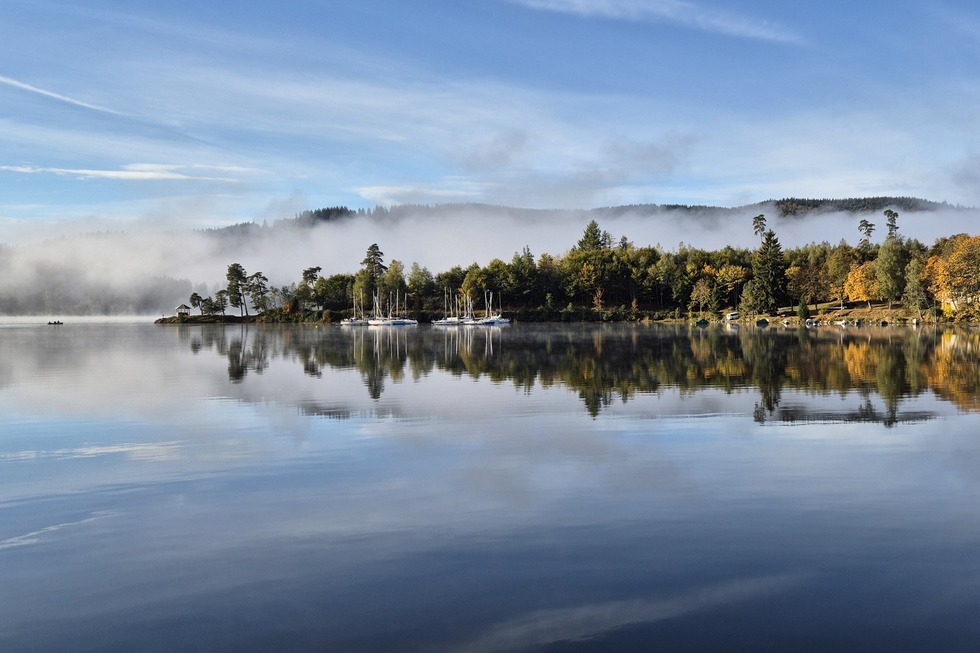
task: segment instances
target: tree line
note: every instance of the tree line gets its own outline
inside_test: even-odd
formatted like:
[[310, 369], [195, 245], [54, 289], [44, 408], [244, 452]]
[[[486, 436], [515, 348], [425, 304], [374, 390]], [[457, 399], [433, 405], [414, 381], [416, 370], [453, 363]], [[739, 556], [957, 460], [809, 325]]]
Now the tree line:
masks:
[[[370, 244], [358, 271], [322, 276], [320, 266], [305, 267], [298, 281], [276, 287], [260, 272], [249, 274], [238, 262], [228, 265], [226, 288], [207, 298], [193, 293], [189, 302], [204, 314], [224, 314], [229, 305], [248, 317], [250, 306], [266, 320], [331, 320], [350, 315], [355, 305], [366, 313], [379, 311], [395, 297], [401, 298], [401, 306], [421, 319], [442, 314], [454, 306], [478, 305], [490, 292], [518, 320], [622, 320], [675, 318], [696, 313], [719, 316], [729, 310], [769, 316], [791, 309], [803, 318], [822, 308], [884, 303], [890, 308], [903, 307], [915, 318], [980, 319], [980, 250], [980, 238], [962, 234], [939, 239], [930, 247], [900, 234], [899, 213], [890, 208], [883, 211], [884, 230], [865, 217], [856, 226], [857, 244], [821, 242], [784, 250], [764, 214], [755, 215], [751, 226], [760, 243], [755, 249], [729, 246], [713, 251], [682, 245], [675, 251], [637, 246], [625, 236], [615, 238], [592, 219], [578, 240], [565, 255], [533, 254], [526, 246], [508, 261], [494, 259], [484, 266], [475, 263], [434, 273], [414, 262], [408, 269], [399, 259], [387, 261], [378, 243]], [[317, 218], [312, 212], [301, 219], [338, 219], [350, 215], [335, 207]], [[875, 242], [874, 232], [885, 233], [881, 242]]]

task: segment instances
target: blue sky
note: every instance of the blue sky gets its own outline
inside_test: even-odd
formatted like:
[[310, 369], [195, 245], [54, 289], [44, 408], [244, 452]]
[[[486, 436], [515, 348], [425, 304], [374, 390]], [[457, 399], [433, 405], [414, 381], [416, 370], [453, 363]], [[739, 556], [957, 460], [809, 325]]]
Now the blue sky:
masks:
[[689, 0], [357, 0], [249, 2], [3, 0], [0, 11], [0, 242], [16, 242], [53, 224], [108, 228], [138, 224], [183, 228], [287, 217], [303, 209], [342, 204], [355, 208], [404, 203], [480, 202], [523, 207], [581, 208], [651, 202], [732, 206], [779, 197], [911, 196], [972, 206], [980, 202], [980, 8], [966, 1], [867, 1], [808, 3]]

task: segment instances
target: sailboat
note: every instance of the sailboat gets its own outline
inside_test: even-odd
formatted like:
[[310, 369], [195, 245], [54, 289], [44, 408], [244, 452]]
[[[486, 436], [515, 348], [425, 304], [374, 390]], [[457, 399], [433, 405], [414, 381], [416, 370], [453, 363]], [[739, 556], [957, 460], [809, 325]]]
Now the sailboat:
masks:
[[392, 317], [392, 324], [398, 326], [414, 326], [418, 325], [418, 321], [414, 318], [407, 316], [408, 304], [407, 292], [404, 298], [404, 314], [398, 314], [398, 292], [396, 289], [394, 311]]
[[486, 316], [477, 322], [481, 325], [494, 325], [509, 324], [511, 320], [502, 315], [502, 300], [500, 303], [500, 308], [496, 313], [492, 313], [493, 307], [493, 292], [490, 290], [489, 295], [485, 295], [485, 302], [487, 307]]
[[356, 297], [352, 296], [352, 310], [351, 317], [342, 319], [339, 324], [342, 326], [361, 326], [369, 324], [363, 314], [363, 305], [359, 316], [358, 309], [358, 303]]
[[[389, 296], [389, 309], [387, 315], [380, 314], [380, 311], [373, 317], [367, 320], [368, 325], [373, 326], [413, 326], [418, 324], [418, 320], [406, 316], [398, 315], [398, 295], [396, 290], [394, 309]], [[376, 311], [379, 304], [377, 296], [375, 294], [375, 301]]]
[[[431, 321], [434, 326], [458, 326], [462, 323], [458, 313], [458, 299], [454, 296], [451, 302], [450, 300], [449, 289], [444, 289], [444, 317], [437, 319]], [[450, 303], [453, 304], [453, 310], [450, 310]]]

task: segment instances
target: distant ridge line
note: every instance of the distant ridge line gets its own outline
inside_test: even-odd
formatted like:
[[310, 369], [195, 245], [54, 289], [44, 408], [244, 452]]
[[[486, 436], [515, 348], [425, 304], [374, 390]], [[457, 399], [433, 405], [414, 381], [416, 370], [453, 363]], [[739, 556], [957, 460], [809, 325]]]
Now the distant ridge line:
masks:
[[937, 210], [968, 210], [972, 208], [913, 197], [880, 196], [857, 198], [792, 198], [774, 199], [733, 207], [720, 206], [646, 203], [599, 207], [589, 209], [527, 208], [479, 203], [401, 204], [388, 207], [379, 205], [372, 209], [350, 209], [344, 205], [302, 211], [294, 216], [275, 219], [262, 225], [251, 221], [199, 230], [215, 234], [232, 235], [242, 238], [261, 228], [312, 227], [317, 225], [369, 218], [395, 221], [423, 212], [433, 215], [451, 215], [462, 212], [502, 212], [512, 216], [559, 219], [571, 216], [600, 219], [631, 215], [661, 215], [667, 213], [678, 213], [704, 217], [721, 217], [751, 213], [762, 213], [790, 219], [819, 214], [840, 212], [855, 214], [881, 213], [886, 209], [909, 213]]

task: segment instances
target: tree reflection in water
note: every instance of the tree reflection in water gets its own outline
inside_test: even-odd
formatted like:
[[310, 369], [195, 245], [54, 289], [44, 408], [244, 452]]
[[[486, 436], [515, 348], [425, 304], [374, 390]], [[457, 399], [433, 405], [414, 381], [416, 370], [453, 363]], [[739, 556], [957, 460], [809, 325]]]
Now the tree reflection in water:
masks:
[[[929, 392], [967, 412], [980, 409], [980, 367], [976, 365], [980, 333], [969, 328], [917, 329], [896, 327], [842, 328], [695, 328], [684, 325], [609, 325], [579, 324], [436, 328], [251, 325], [186, 327], [177, 331], [193, 352], [213, 351], [228, 358], [228, 379], [241, 384], [250, 373], [261, 374], [273, 360], [297, 363], [308, 376], [321, 377], [326, 369], [357, 370], [371, 398], [381, 398], [387, 381], [400, 382], [409, 376], [416, 381], [437, 370], [457, 377], [486, 378], [496, 383], [511, 383], [528, 395], [535, 389], [560, 385], [578, 393], [588, 413], [594, 416], [617, 400], [627, 402], [637, 394], [658, 393], [669, 388], [686, 395], [711, 388], [727, 392], [754, 390], [759, 393], [753, 415], [756, 420], [809, 421], [815, 420], [876, 421], [887, 425], [930, 417], [926, 412], [900, 412], [902, 400]], [[864, 400], [856, 410], [832, 415], [779, 405], [785, 389], [820, 396], [857, 392]], [[871, 399], [876, 395], [884, 409], [877, 409]]]

